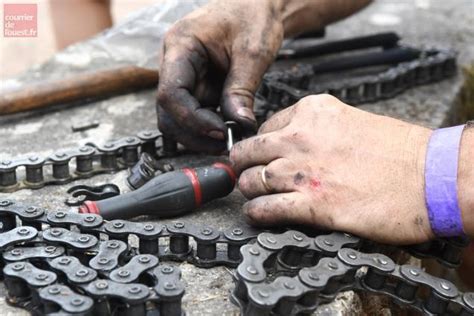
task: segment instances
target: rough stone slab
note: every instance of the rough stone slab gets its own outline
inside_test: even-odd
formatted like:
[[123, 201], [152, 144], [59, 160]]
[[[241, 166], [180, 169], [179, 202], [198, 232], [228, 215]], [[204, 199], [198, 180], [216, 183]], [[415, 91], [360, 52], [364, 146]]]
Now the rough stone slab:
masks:
[[[156, 127], [153, 90], [114, 98], [92, 104], [68, 108], [61, 111], [48, 111], [45, 115], [25, 114], [0, 117], [0, 159], [30, 153], [46, 155], [57, 149], [81, 144], [91, 141], [101, 141], [135, 133], [140, 130]], [[59, 78], [82, 71], [129, 63], [149, 67], [156, 67], [158, 46], [166, 29], [178, 18], [199, 5], [203, 1], [170, 1], [165, 5], [156, 6], [139, 12], [129, 20], [89, 41], [77, 44], [56, 55], [49, 61], [14, 79], [2, 82], [2, 88], [15, 87], [49, 78]], [[359, 14], [327, 28], [327, 38], [334, 39], [393, 30], [397, 31], [407, 43], [414, 45], [431, 45], [452, 47], [461, 52], [459, 58], [462, 65], [474, 61], [474, 16], [474, 2], [468, 0], [446, 1], [379, 0]], [[440, 126], [448, 121], [454, 98], [462, 82], [462, 76], [453, 79], [407, 91], [394, 99], [360, 106], [362, 109], [411, 121], [432, 127]], [[231, 315], [238, 314], [237, 308], [228, 301], [228, 294], [233, 286], [230, 270], [222, 267], [210, 269], [199, 269], [187, 264], [180, 264], [187, 287], [183, 303], [188, 315]], [[210, 203], [197, 212], [184, 217], [197, 223], [224, 229], [241, 220], [240, 207], [245, 200], [240, 193], [235, 192], [228, 197]], [[8, 195], [0, 194], [0, 198], [6, 197], [52, 209], [64, 208], [63, 202], [66, 190], [70, 185], [49, 187], [34, 191], [24, 190]], [[315, 315], [354, 315], [363, 308], [359, 296], [351, 292], [341, 293], [335, 302], [320, 307]], [[124, 188], [125, 171], [112, 175], [104, 175], [80, 182], [86, 184], [113, 182]], [[100, 128], [73, 134], [70, 127], [76, 122], [85, 119], [99, 119]], [[172, 160], [178, 165], [200, 165], [209, 159], [200, 155]], [[4, 301], [0, 299], [0, 315], [23, 315], [24, 311], [4, 306]], [[0, 295], [5, 295], [3, 286]]]

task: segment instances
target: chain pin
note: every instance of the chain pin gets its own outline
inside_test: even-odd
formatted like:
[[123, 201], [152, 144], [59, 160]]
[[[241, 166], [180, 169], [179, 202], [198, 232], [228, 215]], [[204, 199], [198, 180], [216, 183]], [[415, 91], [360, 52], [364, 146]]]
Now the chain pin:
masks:
[[174, 290], [176, 289], [176, 285], [174, 283], [166, 282], [164, 286], [165, 290], [169, 291]]
[[113, 223], [113, 227], [119, 229], [124, 227], [125, 226], [124, 222], [120, 221], [117, 221]]
[[178, 229], [183, 229], [185, 226], [186, 225], [182, 222], [176, 222], [175, 224], [174, 222], [174, 227]]
[[258, 273], [258, 272], [255, 267], [251, 266], [248, 266], [246, 269], [247, 272], [253, 275], [257, 275]]
[[28, 235], [29, 234], [29, 230], [26, 228], [20, 228], [17, 232], [19, 235], [24, 236]]
[[234, 228], [232, 232], [232, 234], [237, 236], [241, 236], [243, 233], [242, 229], [238, 228]]
[[80, 306], [84, 304], [84, 300], [81, 298], [75, 298], [71, 301], [71, 305], [76, 306]]
[[16, 271], [19, 271], [24, 269], [25, 268], [25, 264], [23, 263], [17, 263], [13, 265], [12, 269]]
[[154, 229], [154, 225], [152, 224], [145, 224], [144, 226], [144, 230], [149, 231], [155, 230]]
[[69, 258], [63, 257], [65, 258], [61, 258], [59, 261], [59, 264], [64, 265], [69, 265], [71, 263], [71, 259]]
[[255, 256], [261, 255], [260, 254], [259, 250], [254, 248], [250, 248], [249, 253]]
[[48, 290], [48, 294], [49, 293], [53, 295], [56, 295], [60, 293], [60, 291], [59, 287], [55, 286], [54, 287], [50, 287]]
[[95, 283], [95, 287], [98, 289], [107, 289], [108, 287], [108, 283], [106, 281], [100, 280], [102, 281], [98, 281]]
[[269, 293], [265, 290], [261, 289], [257, 291], [257, 294], [262, 297], [266, 298], [269, 297]]
[[107, 244], [107, 248], [114, 249], [118, 248], [119, 246], [119, 244], [115, 241], [109, 241]]
[[80, 236], [78, 239], [79, 242], [82, 243], [87, 243], [90, 239], [90, 237], [88, 236]]
[[169, 274], [173, 272], [174, 270], [174, 268], [170, 266], [165, 266], [161, 268], [161, 272], [165, 274]]
[[90, 272], [85, 269], [81, 269], [79, 270], [75, 273], [76, 275], [76, 276], [80, 277], [84, 277], [88, 275], [89, 273]]

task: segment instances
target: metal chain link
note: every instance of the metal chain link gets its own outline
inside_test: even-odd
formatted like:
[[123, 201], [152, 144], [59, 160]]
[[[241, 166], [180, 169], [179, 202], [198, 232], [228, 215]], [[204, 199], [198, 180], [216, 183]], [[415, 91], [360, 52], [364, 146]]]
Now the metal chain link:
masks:
[[[243, 260], [236, 270], [235, 277], [236, 286], [231, 296], [232, 301], [240, 307], [242, 314], [250, 316], [308, 314], [315, 310], [320, 304], [332, 300], [341, 290], [356, 290], [388, 295], [398, 304], [408, 306], [427, 315], [474, 315], [474, 293], [462, 293], [449, 281], [432, 276], [417, 267], [408, 265], [398, 265], [385, 255], [376, 253], [369, 254], [355, 250], [362, 246], [362, 242], [346, 234], [334, 233], [330, 235], [311, 238], [297, 231], [288, 231], [283, 234], [261, 233], [255, 244], [243, 246], [241, 250]], [[427, 291], [429, 295], [423, 296], [423, 290]], [[269, 279], [270, 274], [274, 279]]]
[[[167, 225], [117, 220], [105, 221], [98, 215], [73, 213], [59, 210], [50, 212], [41, 208], [19, 204], [9, 200], [2, 200], [0, 204], [0, 221], [2, 229], [0, 236], [1, 263], [4, 268], [4, 278], [10, 304], [24, 308], [34, 313], [44, 314], [60, 312], [71, 314], [95, 313], [102, 315], [145, 315], [150, 304], [163, 315], [182, 315], [181, 299], [184, 294], [184, 285], [180, 280], [180, 269], [168, 265], [158, 264], [159, 260], [187, 261], [197, 266], [209, 268], [218, 265], [236, 267], [240, 261], [240, 247], [256, 237], [259, 231], [244, 225], [219, 232], [209, 227], [198, 227], [190, 223], [178, 222]], [[131, 246], [131, 235], [138, 237], [138, 246]]]
[[[36, 155], [0, 161], [0, 192], [11, 192], [23, 189], [37, 189], [49, 184], [64, 184], [79, 179], [86, 179], [98, 174], [111, 173], [131, 167], [138, 162], [141, 153], [147, 153], [155, 157], [164, 155], [165, 150], [161, 133], [157, 130], [154, 131], [143, 131], [134, 136], [125, 137], [100, 145], [89, 143], [82, 147], [57, 151], [48, 157], [40, 157]], [[159, 163], [158, 170], [165, 172], [173, 169], [169, 164]]]
[[[243, 225], [220, 231], [180, 221], [164, 225], [148, 222], [134, 222], [122, 220], [104, 221], [100, 215], [75, 213], [61, 210], [51, 211], [2, 199], [0, 203], [0, 221], [2, 229], [0, 236], [1, 264], [5, 265], [4, 274], [9, 303], [32, 311], [79, 313], [91, 311], [89, 296], [94, 300], [94, 312], [108, 314], [143, 315], [150, 304], [166, 315], [182, 315], [181, 300], [185, 288], [179, 280], [179, 269], [157, 263], [163, 260], [186, 261], [196, 266], [208, 268], [220, 265], [236, 268], [237, 285], [233, 295], [234, 302], [238, 302], [244, 314], [262, 315], [266, 313], [295, 314], [314, 310], [320, 301], [330, 300], [338, 292], [345, 289], [361, 289], [389, 295], [419, 310], [439, 304], [403, 296], [407, 291], [395, 292], [399, 286], [376, 278], [381, 274], [385, 280], [397, 277], [404, 282], [432, 286], [437, 279], [427, 276], [422, 280], [399, 276], [404, 266], [394, 269], [389, 258], [381, 254], [363, 254], [354, 249], [373, 248], [374, 243], [346, 234], [335, 232], [310, 238], [302, 233], [291, 230], [279, 235], [265, 232]], [[435, 258], [451, 267], [457, 264], [467, 240], [454, 240], [446, 239], [407, 249], [418, 256]], [[450, 295], [442, 301], [471, 312], [472, 294]], [[272, 273], [278, 277], [271, 283], [265, 283], [269, 265], [274, 268]], [[353, 276], [362, 267], [369, 267], [363, 278]], [[138, 246], [132, 243], [130, 236], [138, 237]], [[316, 289], [307, 282], [320, 282]], [[116, 301], [118, 296], [119, 303], [115, 310], [111, 303]], [[345, 254], [346, 248], [355, 250]], [[124, 288], [116, 284], [128, 284]], [[445, 285], [454, 286], [446, 281]]]
[[377, 101], [392, 98], [398, 94], [410, 88], [420, 85], [437, 82], [455, 75], [456, 71], [456, 51], [431, 48], [422, 50], [420, 58], [407, 62], [400, 63], [378, 74], [352, 78], [345, 78], [341, 80], [326, 83], [314, 84], [311, 80], [317, 77], [314, 65], [306, 63], [297, 65], [286, 71], [273, 71], [264, 76], [261, 86], [256, 96], [263, 101], [255, 110], [257, 118], [262, 122], [278, 111], [295, 103], [303, 97], [314, 94], [328, 93], [351, 105]]

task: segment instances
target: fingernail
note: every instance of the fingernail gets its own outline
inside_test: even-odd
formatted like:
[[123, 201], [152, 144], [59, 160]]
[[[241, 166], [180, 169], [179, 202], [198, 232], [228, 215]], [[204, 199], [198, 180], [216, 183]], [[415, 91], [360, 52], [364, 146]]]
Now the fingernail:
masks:
[[257, 121], [256, 120], [252, 110], [248, 108], [244, 107], [242, 107], [237, 110], [237, 113], [239, 116], [249, 120], [253, 122]]
[[213, 130], [209, 132], [208, 131], [207, 135], [212, 138], [219, 140], [224, 140], [225, 138], [225, 134], [221, 131], [215, 130]]

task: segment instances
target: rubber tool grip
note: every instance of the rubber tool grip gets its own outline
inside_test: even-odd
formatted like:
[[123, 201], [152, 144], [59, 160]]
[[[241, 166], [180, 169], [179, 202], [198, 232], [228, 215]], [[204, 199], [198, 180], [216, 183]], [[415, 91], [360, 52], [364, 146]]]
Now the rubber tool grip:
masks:
[[95, 202], [91, 201], [87, 201], [78, 209], [82, 213], [93, 213], [101, 215], [105, 219], [125, 219], [143, 215], [152, 215], [162, 217], [172, 217], [184, 214], [192, 211], [208, 201], [223, 197], [231, 193], [235, 185], [235, 175], [232, 169], [228, 165], [221, 163], [215, 163], [214, 165], [207, 167], [193, 169], [187, 168], [181, 170], [165, 173], [154, 178], [137, 190], [111, 198]]

